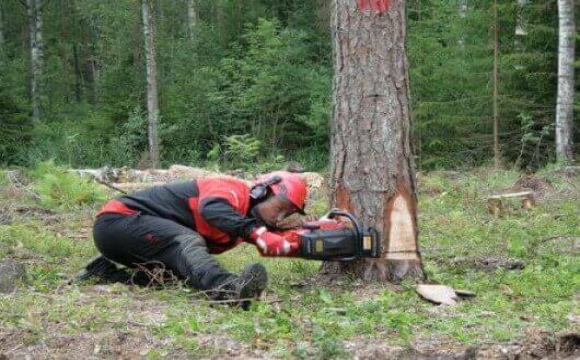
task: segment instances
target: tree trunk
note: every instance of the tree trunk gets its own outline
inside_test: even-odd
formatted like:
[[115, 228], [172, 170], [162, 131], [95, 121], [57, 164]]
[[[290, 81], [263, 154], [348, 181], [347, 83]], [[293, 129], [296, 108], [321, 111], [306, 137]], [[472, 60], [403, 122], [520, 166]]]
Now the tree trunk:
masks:
[[[83, 89], [85, 86], [85, 81], [81, 67], [81, 62], [82, 56], [81, 52], [82, 46], [79, 41], [78, 33], [80, 29], [77, 27], [79, 23], [76, 8], [77, 10], [77, 5], [74, 0], [68, 0], [66, 3], [66, 13], [68, 20], [66, 23], [66, 32], [63, 37], [71, 39], [72, 45], [73, 64], [74, 70], [74, 84], [75, 102], [80, 103], [83, 99]], [[65, 58], [65, 62], [69, 60]]]
[[99, 33], [97, 24], [97, 20], [94, 16], [89, 19], [90, 27], [90, 54], [87, 66], [88, 67], [87, 74], [88, 83], [90, 84], [90, 100], [92, 104], [98, 103], [98, 95], [99, 91], [98, 87], [100, 79], [100, 66], [98, 62], [99, 50], [98, 43], [99, 37]]
[[73, 61], [75, 72], [75, 99], [78, 104], [82, 101], [82, 87], [83, 82], [82, 73], [80, 68], [78, 47], [76, 39], [73, 44]]
[[527, 4], [528, 4], [529, 0], [517, 0], [518, 8], [518, 14], [516, 18], [516, 22], [515, 35], [518, 36], [526, 36], [527, 34], [527, 30], [525, 18], [524, 13], [524, 9]]
[[558, 88], [556, 118], [556, 153], [558, 161], [569, 162], [573, 160], [573, 109], [575, 78], [574, 70], [575, 46], [575, 21], [574, 0], [558, 0], [559, 20], [559, 50], [558, 73]]
[[5, 41], [4, 30], [4, 26], [2, 9], [2, 5], [0, 2], [0, 46], [2, 46], [3, 45]]
[[498, 89], [499, 85], [499, 25], [498, 4], [497, 0], [494, 0], [494, 51], [493, 74], [493, 140], [494, 164], [496, 169], [500, 168], [501, 162], [499, 144], [499, 93]]
[[379, 259], [367, 259], [351, 262], [324, 262], [321, 274], [331, 279], [337, 276], [349, 275], [366, 281], [397, 282], [406, 277], [417, 279], [423, 278], [421, 257], [418, 248], [417, 208], [414, 168], [410, 138], [410, 106], [408, 88], [408, 63], [406, 55], [406, 26], [405, 1], [392, 1], [389, 8], [387, 0], [333, 0], [332, 25], [335, 59], [334, 97], [331, 148], [332, 170], [331, 181], [332, 197], [331, 202], [333, 206], [351, 211], [367, 226], [374, 226], [381, 235], [384, 247], [383, 256]]
[[146, 63], [147, 75], [147, 97], [148, 119], [148, 131], [149, 153], [150, 166], [157, 169], [159, 165], [159, 142], [157, 128], [158, 116], [159, 112], [158, 105], [158, 96], [156, 74], [156, 64], [154, 40], [154, 24], [151, 9], [151, 4], [150, 0], [142, 0], [143, 35], [145, 42]]
[[197, 14], [195, 6], [195, 0], [187, 0], [188, 12], [188, 36], [191, 42], [192, 40], [193, 42], [195, 28], [197, 24]]
[[[459, 4], [459, 16], [464, 22], [467, 17], [468, 9], [468, 4], [467, 0], [461, 0]], [[458, 42], [460, 46], [460, 48], [464, 53], [465, 49], [465, 33], [460, 33], [460, 37]]]
[[30, 62], [31, 72], [31, 94], [32, 114], [33, 122], [38, 123], [41, 114], [40, 105], [41, 84], [43, 75], [43, 50], [42, 27], [42, 0], [28, 0], [26, 1], [29, 20], [30, 40], [30, 46], [31, 58]]

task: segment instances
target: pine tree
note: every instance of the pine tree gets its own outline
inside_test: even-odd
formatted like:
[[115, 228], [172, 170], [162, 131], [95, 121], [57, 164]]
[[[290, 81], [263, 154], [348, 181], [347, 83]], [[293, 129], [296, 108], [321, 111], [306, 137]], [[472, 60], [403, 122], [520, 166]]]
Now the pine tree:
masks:
[[335, 78], [331, 150], [332, 168], [331, 172], [332, 206], [350, 210], [366, 224], [375, 227], [382, 236], [385, 250], [381, 259], [368, 259], [345, 263], [327, 262], [323, 265], [322, 273], [332, 278], [337, 275], [350, 274], [365, 280], [398, 282], [405, 277], [423, 278], [420, 255], [418, 249], [417, 208], [414, 167], [410, 139], [410, 110], [407, 55], [406, 50], [406, 14], [404, 1], [393, 2], [389, 9], [387, 1], [371, 2], [359, 1], [357, 7], [347, 0], [334, 0], [332, 29], [335, 48]]

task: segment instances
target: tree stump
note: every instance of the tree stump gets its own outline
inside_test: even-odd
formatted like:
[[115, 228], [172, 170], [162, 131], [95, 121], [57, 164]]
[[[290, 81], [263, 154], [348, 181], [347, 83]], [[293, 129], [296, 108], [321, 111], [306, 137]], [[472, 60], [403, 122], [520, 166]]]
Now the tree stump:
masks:
[[16, 284], [19, 282], [24, 281], [26, 277], [26, 273], [24, 265], [16, 261], [7, 259], [8, 260], [0, 260], [0, 293], [9, 293], [15, 290]]

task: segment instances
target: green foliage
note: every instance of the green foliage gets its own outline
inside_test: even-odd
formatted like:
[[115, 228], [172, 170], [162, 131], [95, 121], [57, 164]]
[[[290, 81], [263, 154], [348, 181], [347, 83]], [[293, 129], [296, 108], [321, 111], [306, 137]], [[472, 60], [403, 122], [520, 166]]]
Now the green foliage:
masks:
[[12, 72], [19, 72], [19, 65], [22, 65], [17, 61], [11, 61], [5, 52], [0, 48], [0, 84], [0, 164], [23, 164], [24, 150], [30, 146], [32, 138], [32, 124], [27, 111], [23, 104], [25, 103], [18, 93], [18, 88], [11, 88], [11, 84], [22, 79]]
[[0, 91], [0, 163], [9, 164], [23, 164], [23, 151], [30, 145], [32, 138], [31, 134], [32, 124], [27, 114], [14, 103], [9, 94]]
[[230, 161], [249, 162], [255, 160], [259, 154], [262, 145], [260, 141], [256, 138], [252, 137], [248, 134], [242, 135], [232, 135], [225, 138], [225, 155]]
[[328, 104], [330, 74], [325, 68], [312, 63], [309, 53], [307, 32], [290, 29], [282, 29], [279, 21], [260, 19], [256, 25], [249, 24], [241, 41], [233, 50], [235, 56], [224, 58], [220, 63], [220, 67], [215, 74], [218, 78], [215, 91], [209, 93], [209, 100], [217, 112], [214, 117], [220, 119], [221, 125], [232, 132], [239, 131], [251, 133], [269, 148], [274, 149], [281, 145], [287, 147], [305, 145], [324, 144], [327, 135], [325, 131], [328, 118], [323, 119], [325, 111], [321, 109], [322, 103]]
[[[555, 124], [550, 124], [542, 126], [535, 123], [532, 117], [526, 114], [520, 114], [522, 137], [520, 141], [521, 143], [521, 151], [515, 163], [518, 168], [522, 162], [522, 161], [527, 164], [528, 170], [537, 170], [537, 166], [541, 164], [542, 151], [548, 151], [545, 139], [552, 135], [553, 135]], [[525, 158], [527, 160], [521, 160]]]
[[[329, 26], [331, 9], [327, 1], [283, 0], [197, 0], [198, 21], [193, 34], [189, 32], [186, 1], [154, 1], [155, 31], [161, 123], [162, 165], [181, 163], [198, 165], [222, 163], [222, 167], [255, 167], [266, 160], [265, 169], [279, 164], [277, 157], [302, 161], [310, 171], [328, 167], [329, 127], [333, 65]], [[29, 122], [29, 76], [28, 21], [25, 9], [18, 1], [2, 1], [6, 42], [0, 48], [0, 156], [0, 163], [26, 165], [53, 158], [56, 163], [75, 167], [136, 166], [141, 162], [147, 147], [145, 105], [145, 65], [139, 1], [73, 0], [61, 4], [50, 0], [44, 8], [44, 76], [40, 79], [42, 120], [36, 125]], [[425, 169], [471, 167], [488, 162], [492, 153], [493, 39], [493, 6], [476, 0], [420, 0], [407, 2], [410, 69], [414, 143], [419, 165]], [[501, 151], [506, 163], [533, 170], [554, 159], [554, 134], [546, 132], [538, 146], [528, 141], [531, 133], [538, 134], [554, 123], [557, 75], [557, 3], [533, 0], [520, 7], [516, 1], [499, 0], [500, 57], [499, 104]], [[250, 160], [230, 159], [226, 155], [225, 138], [246, 133], [259, 141], [263, 155]], [[522, 125], [521, 113], [530, 119], [531, 128]], [[526, 35], [516, 34], [517, 25], [526, 29]]]
[[30, 173], [31, 178], [35, 180], [34, 191], [38, 193], [40, 205], [48, 209], [74, 209], [84, 205], [93, 205], [106, 199], [105, 193], [95, 185], [83, 179], [61, 167], [55, 166], [53, 161], [38, 163]]

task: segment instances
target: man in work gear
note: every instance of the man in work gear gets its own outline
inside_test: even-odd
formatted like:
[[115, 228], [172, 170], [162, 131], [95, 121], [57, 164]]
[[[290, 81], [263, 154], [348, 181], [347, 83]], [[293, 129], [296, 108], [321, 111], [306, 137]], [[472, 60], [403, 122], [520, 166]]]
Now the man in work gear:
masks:
[[219, 254], [245, 242], [255, 245], [263, 256], [295, 256], [299, 250], [297, 245], [281, 233], [275, 233], [277, 223], [292, 214], [298, 212], [303, 214], [307, 192], [306, 183], [299, 174], [280, 171], [260, 177], [252, 188], [242, 180], [231, 178], [202, 178], [192, 181], [153, 187], [128, 195], [121, 196], [106, 203], [99, 212], [94, 227], [95, 245], [105, 258], [87, 266], [84, 277], [91, 272], [91, 268], [108, 268], [109, 273], [115, 273], [113, 262], [103, 267], [103, 261], [109, 260], [132, 268], [141, 264], [161, 263], [165, 269], [182, 278], [197, 289], [210, 291], [215, 298], [238, 301], [245, 307], [250, 303], [244, 299], [257, 298], [266, 286], [268, 276], [262, 264], [249, 264], [241, 275], [235, 275], [222, 268], [211, 254]]

